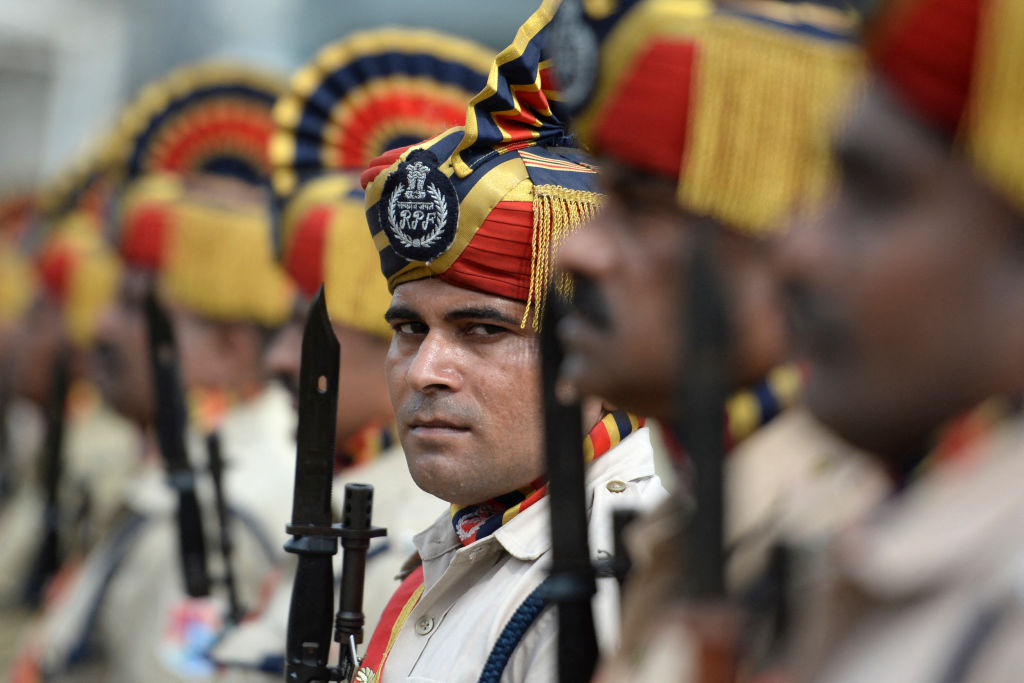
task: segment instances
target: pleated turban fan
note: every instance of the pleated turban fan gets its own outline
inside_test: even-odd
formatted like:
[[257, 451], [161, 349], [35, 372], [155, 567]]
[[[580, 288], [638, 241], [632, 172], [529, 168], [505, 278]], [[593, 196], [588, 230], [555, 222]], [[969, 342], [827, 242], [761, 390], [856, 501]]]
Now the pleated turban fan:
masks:
[[1024, 25], [1024, 4], [1018, 0], [901, 0], [887, 2], [868, 27], [868, 49], [872, 64], [896, 97], [931, 126], [949, 136], [953, 146], [969, 158], [980, 175], [1009, 200], [1019, 213], [1024, 212]]
[[566, 22], [558, 30], [576, 38], [556, 44], [571, 47], [567, 54], [553, 53], [565, 91], [573, 95], [569, 103], [580, 139], [596, 154], [678, 182], [678, 203], [689, 212], [710, 217], [731, 228], [754, 234], [780, 229], [793, 209], [824, 194], [832, 177], [829, 139], [862, 67], [862, 57], [853, 40], [857, 25], [856, 16], [813, 4], [758, 1], [712, 3], [704, 0], [647, 0], [599, 3], [573, 0], [574, 10], [560, 15]]
[[143, 89], [122, 115], [120, 152], [126, 168], [127, 181], [119, 205], [114, 242], [128, 265], [158, 272], [165, 294], [190, 311], [213, 319], [250, 321], [274, 326], [289, 316], [294, 290], [273, 255], [269, 186], [271, 167], [267, 150], [273, 129], [271, 110], [285, 83], [274, 76], [252, 68], [227, 64], [206, 63], [185, 67]]
[[463, 121], [468, 101], [483, 87], [493, 55], [489, 50], [469, 41], [435, 31], [391, 28], [359, 32], [324, 47], [311, 62], [297, 71], [273, 110], [275, 128], [270, 147], [274, 191], [279, 209], [277, 228], [280, 260], [302, 293], [311, 297], [323, 282], [329, 315], [333, 321], [387, 339], [392, 331], [383, 318], [391, 297], [380, 271], [377, 251], [365, 237], [367, 228], [359, 176], [371, 161], [388, 150], [422, 140]]
[[88, 214], [101, 224], [106, 224], [111, 215], [118, 185], [123, 180], [124, 166], [118, 152], [118, 135], [115, 129], [91, 141], [72, 163], [40, 190], [37, 200], [37, 208], [40, 218], [45, 221], [54, 222], [74, 211]]
[[551, 63], [543, 52], [560, 2], [546, 0], [519, 30], [512, 44], [496, 56], [484, 88], [469, 102], [463, 124], [410, 147], [393, 151], [374, 161], [362, 176], [366, 186], [367, 220], [390, 291], [407, 282], [433, 276], [454, 285], [527, 303], [524, 323], [538, 324], [552, 274], [551, 259], [559, 241], [594, 215], [600, 203], [596, 171], [568, 134], [568, 115], [559, 102]]

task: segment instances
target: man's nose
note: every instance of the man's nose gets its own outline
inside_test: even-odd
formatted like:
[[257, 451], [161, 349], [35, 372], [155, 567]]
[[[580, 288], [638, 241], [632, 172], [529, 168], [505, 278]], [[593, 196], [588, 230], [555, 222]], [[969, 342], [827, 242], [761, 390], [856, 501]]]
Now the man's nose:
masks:
[[459, 368], [459, 351], [455, 346], [454, 342], [441, 333], [432, 330], [427, 333], [417, 348], [407, 370], [407, 380], [411, 388], [422, 393], [428, 393], [440, 391], [459, 391], [462, 387], [462, 374]]
[[831, 268], [828, 262], [826, 245], [828, 213], [827, 209], [804, 214], [794, 219], [788, 231], [779, 241], [774, 251], [776, 267], [782, 282], [787, 283], [803, 282], [816, 279], [823, 269]]

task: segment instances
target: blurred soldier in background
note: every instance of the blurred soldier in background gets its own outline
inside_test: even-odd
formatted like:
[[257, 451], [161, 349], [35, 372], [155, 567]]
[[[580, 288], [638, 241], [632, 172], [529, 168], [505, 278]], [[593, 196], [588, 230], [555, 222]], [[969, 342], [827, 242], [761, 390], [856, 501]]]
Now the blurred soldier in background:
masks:
[[[597, 218], [562, 244], [557, 264], [574, 277], [574, 309], [558, 326], [568, 352], [561, 376], [579, 390], [680, 425], [680, 383], [693, 377], [683, 358], [689, 344], [694, 263], [706, 258], [721, 289], [729, 333], [722, 355], [725, 403], [722, 410], [725, 447], [733, 450], [726, 466], [725, 534], [730, 546], [728, 577], [733, 594], [744, 594], [758, 583], [774, 544], [810, 534], [820, 535], [875, 499], [885, 487], [862, 459], [838, 457], [849, 449], [825, 435], [801, 413], [790, 414], [765, 432], [743, 441], [797, 400], [803, 374], [795, 365], [780, 365], [787, 357], [784, 316], [767, 238], [784, 226], [789, 213], [823, 195], [831, 176], [828, 142], [832, 124], [857, 74], [860, 56], [851, 41], [852, 17], [818, 6], [765, 2], [725, 3], [650, 1], [624, 4], [612, 14], [583, 5], [574, 13], [574, 35], [589, 37], [596, 74], [585, 84], [586, 70], [556, 54], [556, 71], [564, 64], [577, 94], [579, 135], [598, 155], [609, 200]], [[637, 566], [627, 588], [622, 649], [601, 673], [602, 678], [690, 679], [697, 657], [682, 634], [688, 628], [678, 615], [687, 576], [702, 549], [685, 546], [692, 527], [689, 464], [682, 460], [681, 490], [633, 533], [630, 544]], [[778, 610], [779, 596], [769, 594], [767, 609]]]
[[[211, 676], [212, 667], [204, 654], [237, 607], [224, 598], [229, 591], [239, 604], [254, 604], [269, 567], [281, 559], [294, 455], [294, 417], [286, 391], [267, 386], [261, 360], [271, 327], [285, 320], [293, 291], [272, 255], [266, 146], [271, 129], [270, 109], [281, 88], [276, 79], [246, 68], [204, 64], [180, 71], [144, 91], [123, 117], [127, 178], [138, 179], [125, 194], [117, 246], [133, 266], [124, 276], [117, 304], [104, 320], [104, 344], [98, 357], [102, 386], [139, 426], [150, 430], [159, 403], [175, 397], [152, 395], [148, 341], [141, 307], [155, 285], [174, 322], [191, 419], [187, 452], [200, 473], [198, 491], [210, 549], [219, 547], [213, 531], [223, 522], [234, 542], [233, 552], [209, 553], [210, 597], [185, 595], [174, 498], [162, 466], [150, 461], [128, 495], [126, 518], [92, 555], [66, 600], [52, 608], [29, 651], [43, 671], [66, 677], [100, 675], [109, 680], [187, 680]], [[220, 436], [225, 466], [223, 492], [228, 504], [226, 520], [220, 520], [207, 473], [206, 447], [202, 439], [214, 431]], [[154, 172], [178, 176], [152, 179]]]
[[[131, 430], [105, 408], [87, 378], [85, 358], [94, 337], [99, 313], [112, 296], [120, 264], [104, 243], [99, 217], [81, 204], [73, 203], [33, 227], [33, 234], [21, 236], [27, 245], [34, 240], [33, 261], [39, 284], [31, 307], [26, 311], [8, 346], [10, 369], [9, 386], [14, 395], [26, 399], [44, 423], [44, 436], [27, 456], [26, 474], [3, 518], [1, 535], [7, 550], [3, 555], [4, 603], [23, 599], [35, 605], [64, 557], [82, 555], [111, 522], [131, 471], [132, 459], [127, 457], [131, 442]], [[23, 411], [17, 419], [21, 430], [33, 420]]]
[[17, 633], [27, 621], [27, 613], [14, 607], [21, 602], [25, 580], [26, 564], [30, 562], [31, 534], [39, 529], [41, 502], [37, 486], [32, 479], [31, 466], [41, 442], [40, 416], [25, 399], [18, 397], [12, 388], [12, 376], [17, 359], [14, 353], [22, 319], [34, 297], [36, 284], [35, 273], [20, 241], [25, 220], [35, 211], [33, 197], [16, 195], [0, 203], [0, 537], [6, 543], [2, 573], [6, 579], [0, 589], [4, 603], [0, 607], [0, 670], [10, 660], [17, 643]]
[[[415, 486], [397, 441], [393, 414], [383, 371], [392, 331], [383, 316], [392, 298], [379, 268], [377, 251], [368, 239], [360, 172], [383, 152], [435, 134], [464, 119], [466, 104], [484, 84], [493, 55], [474, 43], [432, 31], [385, 29], [358, 33], [324, 47], [310, 65], [299, 70], [275, 108], [276, 133], [271, 143], [275, 190], [282, 202], [279, 223], [281, 261], [298, 287], [300, 299], [292, 320], [275, 336], [266, 359], [273, 374], [298, 389], [301, 334], [309, 301], [323, 282], [328, 310], [341, 350], [336, 438], [336, 508], [347, 480], [375, 485], [373, 524], [387, 528], [388, 536], [373, 542], [367, 566], [363, 609], [369, 634], [397, 585], [395, 576], [415, 549], [411, 537], [446, 504]], [[260, 669], [281, 677], [292, 580], [288, 574], [263, 611], [226, 634], [212, 654], [217, 661], [239, 671], [221, 677], [243, 681], [242, 669]]]
[[805, 398], [811, 411], [840, 436], [875, 454], [888, 470], [898, 492], [817, 552], [817, 573], [802, 580], [790, 679], [824, 681], [1011, 681], [1024, 671], [1021, 526], [1024, 510], [1019, 484], [1024, 464], [1020, 397], [1024, 382], [1024, 241], [1024, 95], [1019, 78], [1024, 69], [1024, 3], [999, 0], [912, 0], [885, 3], [866, 34], [873, 74], [864, 100], [853, 109], [835, 145], [842, 184], [825, 210], [786, 240], [781, 261], [799, 340], [813, 365]]
[[[544, 2], [520, 29], [513, 43], [496, 58], [487, 84], [467, 109], [465, 124], [412, 147], [387, 154], [366, 172], [368, 220], [393, 297], [386, 316], [395, 333], [387, 359], [388, 383], [409, 468], [419, 487], [451, 503], [451, 509], [415, 538], [418, 554], [370, 641], [359, 680], [415, 677], [451, 681], [477, 680], [492, 652], [509, 645], [501, 631], [545, 577], [550, 550], [537, 334], [549, 284], [554, 247], [597, 211], [596, 172], [572, 145], [543, 50], [559, 2]], [[655, 473], [647, 430], [639, 418], [589, 401], [584, 416], [593, 554], [611, 553], [610, 509], [617, 504], [650, 506], [664, 494]], [[535, 620], [518, 620], [520, 639], [509, 656], [502, 680], [551, 680], [555, 674], [556, 614], [547, 610]], [[598, 597], [598, 637], [609, 648], [617, 639], [617, 598], [613, 579], [602, 579]]]

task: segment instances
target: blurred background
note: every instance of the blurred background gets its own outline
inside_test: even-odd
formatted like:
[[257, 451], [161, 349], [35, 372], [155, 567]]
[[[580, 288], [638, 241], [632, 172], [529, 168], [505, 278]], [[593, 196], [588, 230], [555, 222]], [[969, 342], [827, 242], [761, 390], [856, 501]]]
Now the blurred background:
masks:
[[113, 126], [120, 107], [143, 85], [184, 64], [212, 57], [234, 59], [274, 69], [285, 77], [312, 57], [320, 47], [355, 30], [386, 25], [433, 27], [471, 38], [497, 51], [509, 44], [516, 29], [536, 7], [538, 0], [503, 0], [497, 3], [474, 0], [181, 0], [0, 0], [0, 195], [21, 188], [38, 186], [70, 163], [89, 141]]

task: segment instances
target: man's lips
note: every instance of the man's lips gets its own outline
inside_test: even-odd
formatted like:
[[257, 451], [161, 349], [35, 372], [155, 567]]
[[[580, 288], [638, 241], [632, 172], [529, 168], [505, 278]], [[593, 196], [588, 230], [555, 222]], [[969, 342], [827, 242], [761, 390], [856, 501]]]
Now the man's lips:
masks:
[[437, 436], [453, 434], [469, 433], [470, 427], [452, 421], [441, 418], [416, 418], [408, 423], [409, 430], [411, 434], [419, 436]]

